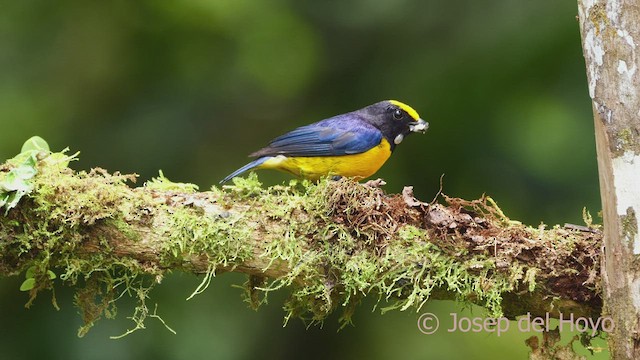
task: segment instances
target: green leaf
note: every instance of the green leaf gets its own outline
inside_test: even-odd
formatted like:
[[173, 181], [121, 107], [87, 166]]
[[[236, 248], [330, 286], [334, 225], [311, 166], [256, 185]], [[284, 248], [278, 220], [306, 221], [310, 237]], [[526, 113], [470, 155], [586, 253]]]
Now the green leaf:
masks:
[[25, 180], [21, 175], [29, 175], [29, 170], [25, 169], [19, 171], [15, 171], [18, 169], [12, 169], [4, 178], [0, 184], [1, 188], [6, 191], [14, 191], [29, 192], [31, 189], [31, 187]]
[[25, 277], [26, 279], [30, 278], [34, 278], [35, 276], [36, 267], [35, 265], [30, 267], [26, 270]]
[[14, 191], [16, 192], [11, 192], [8, 196], [5, 206], [6, 212], [5, 210], [5, 215], [7, 214], [10, 209], [14, 208], [18, 204], [20, 200], [26, 193], [27, 192], [21, 191]]
[[37, 152], [33, 151], [29, 151], [29, 152], [24, 154], [29, 154], [24, 160], [20, 166], [21, 167], [25, 167], [36, 168], [38, 160], [37, 159]]
[[[9, 210], [17, 205], [22, 197], [30, 193], [33, 187], [30, 180], [37, 174], [37, 158], [38, 150], [28, 149], [11, 160], [16, 160], [15, 166], [10, 171], [0, 178], [0, 207], [5, 207], [5, 216]], [[27, 146], [28, 140], [23, 147], [23, 151]], [[40, 146], [34, 139], [33, 144]]]
[[56, 275], [53, 271], [49, 270], [47, 270], [47, 273], [50, 280], [56, 279], [57, 276]]
[[71, 155], [66, 155], [66, 152], [70, 149], [66, 148], [61, 152], [51, 153], [47, 159], [48, 166], [54, 165], [60, 168], [64, 168], [68, 167], [70, 161], [77, 161], [79, 152]]
[[42, 138], [38, 136], [33, 136], [24, 143], [21, 150], [21, 153], [34, 150], [37, 152], [43, 151], [50, 152], [50, 149], [48, 143]]
[[20, 287], [20, 291], [28, 291], [34, 288], [35, 284], [35, 279], [33, 278], [28, 278], [22, 283]]
[[11, 172], [7, 173], [0, 184], [3, 190], [8, 191], [13, 191], [22, 186], [22, 178], [21, 180], [14, 171], [9, 171]]
[[25, 164], [11, 170], [13, 171], [10, 172], [14, 173], [20, 178], [24, 180], [30, 179], [36, 175], [37, 171], [36, 167], [34, 166], [29, 165]]

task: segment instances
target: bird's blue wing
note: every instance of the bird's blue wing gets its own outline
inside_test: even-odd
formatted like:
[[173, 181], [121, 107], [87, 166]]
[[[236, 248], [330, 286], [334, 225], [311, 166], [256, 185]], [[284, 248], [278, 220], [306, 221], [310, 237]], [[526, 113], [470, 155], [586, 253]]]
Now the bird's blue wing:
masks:
[[379, 130], [371, 125], [362, 121], [342, 115], [316, 123], [298, 128], [275, 139], [266, 147], [252, 154], [252, 156], [268, 156], [277, 155], [309, 157], [314, 156], [332, 156], [362, 153], [379, 144], [383, 136]]

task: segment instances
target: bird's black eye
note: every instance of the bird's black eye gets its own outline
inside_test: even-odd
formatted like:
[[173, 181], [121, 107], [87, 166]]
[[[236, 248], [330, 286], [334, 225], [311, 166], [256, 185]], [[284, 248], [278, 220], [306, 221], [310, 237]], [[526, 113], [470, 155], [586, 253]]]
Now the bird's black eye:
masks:
[[393, 115], [394, 119], [399, 120], [401, 120], [404, 116], [403, 112], [400, 109], [396, 109], [393, 113]]

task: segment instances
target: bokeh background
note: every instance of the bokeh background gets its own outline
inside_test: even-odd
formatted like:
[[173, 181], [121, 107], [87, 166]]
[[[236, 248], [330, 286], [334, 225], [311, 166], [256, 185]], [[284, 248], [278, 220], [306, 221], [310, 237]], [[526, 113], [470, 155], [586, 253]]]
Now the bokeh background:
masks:
[[[428, 133], [407, 138], [377, 175], [387, 180], [386, 191], [399, 193], [404, 185], [414, 185], [416, 196], [429, 201], [438, 191], [441, 174], [446, 194], [467, 198], [490, 194], [510, 217], [531, 224], [581, 223], [583, 206], [597, 215], [600, 205], [591, 109], [577, 23], [577, 7], [574, 1], [371, 0], [331, 1], [298, 0], [250, 1], [227, 0], [64, 2], [0, 0], [0, 159], [14, 156], [28, 137], [40, 134], [54, 150], [68, 147], [81, 153], [76, 169], [102, 168], [140, 174], [141, 182], [157, 175], [160, 168], [171, 180], [196, 183], [204, 190], [247, 161], [247, 154], [265, 145], [270, 139], [296, 127], [385, 99], [397, 99], [412, 105], [431, 125]], [[151, 318], [145, 329], [118, 341], [107, 338], [130, 329], [131, 300], [121, 302], [117, 320], [101, 320], [84, 339], [75, 337], [80, 322], [69, 290], [60, 286], [55, 292], [62, 309], [55, 312], [46, 293], [41, 295], [29, 311], [23, 308], [27, 295], [18, 291], [22, 278], [0, 278], [0, 359], [251, 359], [255, 358], [368, 359], [470, 358], [503, 359], [526, 358], [525, 340], [530, 334], [514, 331], [504, 334], [439, 332], [426, 337], [415, 327], [419, 313], [411, 311], [380, 314], [372, 298], [365, 300], [354, 318], [355, 324], [337, 332], [337, 315], [328, 319], [322, 327], [309, 327], [294, 319], [284, 329], [282, 304], [286, 291], [270, 295], [269, 304], [255, 312], [240, 300], [241, 291], [231, 285], [244, 283], [242, 274], [226, 274], [216, 279], [205, 293], [185, 302], [201, 279], [175, 272], [151, 293], [150, 304], [159, 303], [158, 312], [178, 334], [173, 335]], [[446, 327], [449, 312], [482, 317], [482, 308], [462, 309], [455, 303], [433, 301], [421, 310], [438, 314]], [[262, 172], [259, 176], [267, 186], [289, 179], [284, 173]], [[606, 351], [593, 357], [578, 344], [574, 347], [590, 358], [606, 358]]]

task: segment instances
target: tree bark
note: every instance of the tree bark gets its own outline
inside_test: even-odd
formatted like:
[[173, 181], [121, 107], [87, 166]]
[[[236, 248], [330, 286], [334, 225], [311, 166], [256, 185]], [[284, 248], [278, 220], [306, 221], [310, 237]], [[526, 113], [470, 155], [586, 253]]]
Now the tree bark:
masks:
[[640, 252], [640, 235], [638, 228], [640, 209], [640, 91], [640, 60], [637, 47], [640, 39], [640, 3], [636, 1], [612, 0], [578, 0], [580, 29], [587, 72], [589, 92], [593, 105], [597, 153], [604, 222], [604, 253], [602, 270], [605, 310], [614, 319], [615, 331], [609, 334], [609, 346], [613, 359], [640, 359], [640, 269], [638, 259]]

